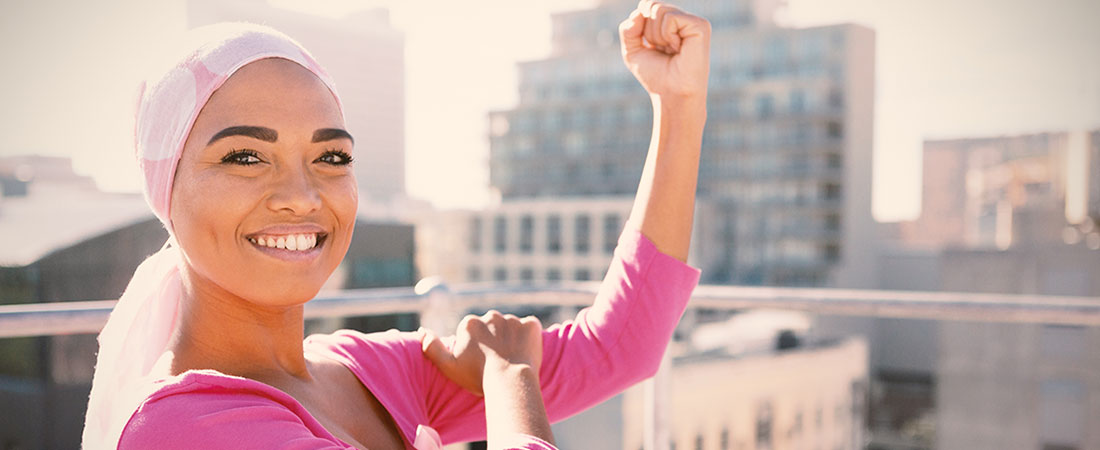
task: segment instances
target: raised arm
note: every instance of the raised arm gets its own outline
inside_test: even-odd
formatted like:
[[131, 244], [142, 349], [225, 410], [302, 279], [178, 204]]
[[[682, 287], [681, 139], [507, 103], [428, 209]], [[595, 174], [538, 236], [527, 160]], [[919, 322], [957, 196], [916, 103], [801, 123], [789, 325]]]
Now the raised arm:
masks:
[[658, 2], [644, 1], [620, 27], [623, 61], [651, 96], [654, 122], [650, 146], [628, 226], [633, 226], [653, 242], [660, 251], [683, 261], [688, 257], [701, 144], [706, 115], [706, 101], [709, 58], [710, 24], [704, 19], [684, 12], [672, 6]]
[[[706, 113], [705, 105], [709, 58], [710, 23], [665, 4], [645, 1], [619, 28], [624, 61], [650, 94], [655, 113], [652, 139], [632, 213], [593, 305], [579, 312], [574, 320], [553, 325], [542, 334], [543, 348], [539, 381], [546, 412], [551, 422], [573, 415], [656, 373], [665, 348], [699, 278], [699, 271], [685, 264], [689, 248], [701, 142]], [[431, 350], [424, 352], [451, 380], [435, 377], [428, 390], [427, 408], [430, 423], [439, 430], [444, 442], [479, 439], [486, 434], [480, 399], [473, 395], [486, 379], [481, 372], [443, 368]], [[445, 347], [434, 336], [424, 336], [424, 350]], [[464, 383], [459, 372], [468, 372]]]

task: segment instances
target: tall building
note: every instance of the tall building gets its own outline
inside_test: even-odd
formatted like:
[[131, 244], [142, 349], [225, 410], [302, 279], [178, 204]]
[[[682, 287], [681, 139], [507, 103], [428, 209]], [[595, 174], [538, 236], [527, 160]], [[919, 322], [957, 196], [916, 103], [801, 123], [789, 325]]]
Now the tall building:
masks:
[[[705, 268], [705, 282], [777, 285], [870, 287], [874, 282], [871, 204], [871, 170], [874, 80], [874, 32], [858, 25], [839, 25], [797, 29], [780, 27], [770, 18], [775, 2], [687, 0], [680, 6], [707, 18], [712, 24], [711, 63], [708, 114], [700, 171], [699, 196], [713, 204], [726, 224], [718, 238], [728, 250], [714, 266]], [[553, 49], [550, 58], [520, 64], [519, 104], [511, 109], [490, 113], [491, 182], [505, 200], [539, 197], [628, 195], [635, 191], [651, 132], [652, 113], [648, 96], [621, 62], [616, 26], [636, 5], [630, 0], [607, 0], [594, 9], [557, 14], [553, 18]]]
[[340, 19], [326, 18], [272, 7], [265, 0], [188, 0], [188, 26], [193, 27], [224, 21], [247, 21], [266, 24], [283, 32], [300, 42], [332, 76], [339, 91], [345, 112], [347, 129], [354, 136], [357, 150], [355, 168], [361, 199], [375, 203], [385, 203], [405, 195], [405, 154], [404, 35], [390, 24], [388, 11], [381, 9], [358, 12]]

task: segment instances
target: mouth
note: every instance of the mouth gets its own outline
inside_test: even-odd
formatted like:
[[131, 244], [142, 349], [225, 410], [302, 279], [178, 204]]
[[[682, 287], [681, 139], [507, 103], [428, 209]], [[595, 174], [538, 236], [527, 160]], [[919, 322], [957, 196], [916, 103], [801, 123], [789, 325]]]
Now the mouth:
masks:
[[285, 252], [304, 253], [309, 253], [321, 247], [329, 236], [325, 233], [293, 233], [291, 234], [261, 234], [246, 236], [247, 240], [257, 247], [264, 250], [280, 250]]

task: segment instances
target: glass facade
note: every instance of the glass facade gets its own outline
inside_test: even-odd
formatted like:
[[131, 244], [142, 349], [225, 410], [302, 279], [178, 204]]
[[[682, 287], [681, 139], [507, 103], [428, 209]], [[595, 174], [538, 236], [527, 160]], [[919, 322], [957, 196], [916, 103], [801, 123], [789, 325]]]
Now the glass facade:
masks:
[[[750, 2], [689, 1], [681, 2], [683, 9], [704, 14], [712, 24], [712, 62], [708, 104], [708, 123], [704, 137], [698, 194], [736, 215], [758, 218], [757, 226], [728, 230], [733, 239], [713, 244], [725, 247], [729, 255], [721, 271], [707, 270], [708, 282], [779, 285], [825, 285], [833, 267], [842, 261], [841, 235], [848, 221], [834, 219], [844, 214], [845, 159], [850, 105], [847, 79], [852, 26], [844, 25], [796, 29], [760, 25]], [[554, 17], [554, 50], [549, 58], [520, 64], [520, 102], [514, 109], [491, 112], [490, 120], [494, 125], [490, 134], [490, 178], [506, 200], [539, 197], [631, 195], [636, 189], [651, 131], [652, 112], [647, 94], [622, 65], [614, 29], [635, 4], [628, 2], [607, 2], [595, 9], [559, 14]], [[578, 252], [586, 251], [587, 237], [575, 241]], [[614, 246], [605, 241], [599, 243], [601, 251]], [[736, 246], [734, 242], [753, 242], [751, 246]]]

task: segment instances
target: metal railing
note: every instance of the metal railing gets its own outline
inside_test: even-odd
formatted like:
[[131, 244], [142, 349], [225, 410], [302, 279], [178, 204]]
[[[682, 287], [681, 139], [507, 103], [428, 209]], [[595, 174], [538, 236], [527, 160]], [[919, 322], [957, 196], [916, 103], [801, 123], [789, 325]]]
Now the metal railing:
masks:
[[[721, 286], [698, 286], [694, 292], [690, 307], [720, 310], [763, 308], [799, 310], [814, 313], [859, 316], [1013, 323], [1039, 323], [1069, 325], [1100, 326], [1100, 297], [1083, 297], [896, 291]], [[563, 282], [537, 285], [504, 285], [470, 284], [450, 287], [440, 284], [415, 288], [397, 288], [350, 290], [323, 294], [306, 305], [305, 318], [341, 317], [402, 313], [432, 314], [442, 308], [465, 310], [508, 305], [584, 306], [590, 304], [600, 285], [596, 282]], [[114, 300], [34, 304], [0, 305], [0, 338], [91, 333], [98, 333], [109, 316]]]
[[[1100, 326], [1100, 298], [929, 292], [716, 286], [715, 286], [698, 286], [689, 307], [716, 310], [736, 310], [760, 308], [796, 310], [812, 313], [857, 316], [990, 322]], [[473, 284], [449, 286], [427, 278], [415, 288], [399, 288], [351, 290], [323, 294], [306, 305], [305, 318], [332, 318], [403, 313], [418, 313], [422, 322], [457, 323], [458, 314], [495, 307], [520, 306], [555, 306], [582, 307], [590, 304], [599, 287], [599, 282], [568, 282], [533, 285], [514, 285]], [[115, 300], [37, 304], [0, 305], [0, 338], [98, 333], [108, 318]], [[645, 387], [646, 424], [645, 449], [650, 450], [668, 449], [668, 416], [662, 413], [668, 404], [668, 355], [658, 373]]]

